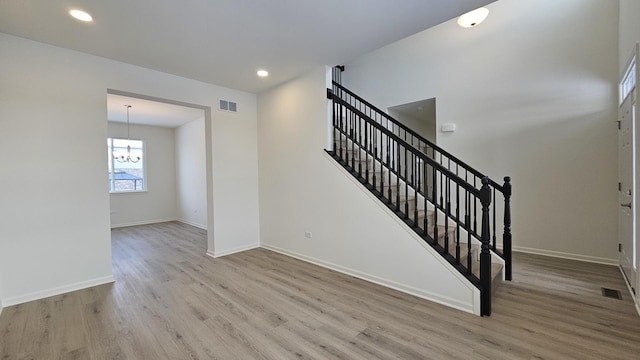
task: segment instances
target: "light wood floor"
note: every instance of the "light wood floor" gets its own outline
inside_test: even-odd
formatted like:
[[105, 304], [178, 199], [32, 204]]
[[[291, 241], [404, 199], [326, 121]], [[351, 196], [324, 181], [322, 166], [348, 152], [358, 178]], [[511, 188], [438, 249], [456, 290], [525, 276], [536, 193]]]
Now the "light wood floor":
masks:
[[[218, 259], [205, 256], [205, 232], [178, 222], [116, 229], [112, 231], [115, 283], [6, 308], [0, 317], [0, 359], [384, 359], [640, 359], [640, 321], [617, 268], [522, 254], [515, 254], [514, 281], [501, 286], [496, 293], [491, 317], [483, 318], [461, 312], [262, 249], [252, 250]], [[623, 290], [623, 301], [602, 297], [601, 287]]]

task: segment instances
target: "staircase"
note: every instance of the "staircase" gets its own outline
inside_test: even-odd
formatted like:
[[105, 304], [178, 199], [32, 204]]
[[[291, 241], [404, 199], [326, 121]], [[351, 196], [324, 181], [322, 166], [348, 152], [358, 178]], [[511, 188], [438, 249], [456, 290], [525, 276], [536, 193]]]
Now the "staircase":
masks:
[[[338, 82], [341, 68], [335, 68], [332, 89], [327, 89], [327, 97], [333, 102], [333, 148], [326, 151], [410, 227], [480, 291], [481, 315], [488, 317], [491, 313], [491, 294], [503, 280], [511, 280], [511, 222], [510, 207], [511, 187], [510, 178], [505, 176], [503, 185], [498, 184], [397, 121], [344, 87]], [[499, 213], [502, 223], [502, 250], [496, 245], [497, 219]], [[503, 204], [496, 203], [497, 197]]]

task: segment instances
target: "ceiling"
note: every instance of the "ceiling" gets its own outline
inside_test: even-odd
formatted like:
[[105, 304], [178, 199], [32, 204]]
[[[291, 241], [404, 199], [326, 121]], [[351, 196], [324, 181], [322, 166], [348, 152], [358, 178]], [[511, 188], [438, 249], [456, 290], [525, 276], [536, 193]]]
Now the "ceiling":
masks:
[[107, 94], [107, 118], [109, 121], [126, 123], [127, 119], [125, 105], [129, 105], [133, 106], [129, 110], [129, 119], [131, 124], [137, 124], [175, 128], [194, 120], [205, 117], [204, 110], [155, 101], [148, 100], [114, 94]]
[[[1, 0], [0, 5], [0, 32], [14, 35], [209, 83], [254, 93], [258, 93], [323, 65], [334, 65], [344, 63], [366, 53], [453, 18], [463, 13], [490, 3], [495, 0], [186, 0]], [[70, 17], [67, 12], [73, 8], [79, 8], [92, 14], [94, 22], [82, 23]], [[256, 71], [263, 68], [271, 72], [268, 78], [257, 78]]]

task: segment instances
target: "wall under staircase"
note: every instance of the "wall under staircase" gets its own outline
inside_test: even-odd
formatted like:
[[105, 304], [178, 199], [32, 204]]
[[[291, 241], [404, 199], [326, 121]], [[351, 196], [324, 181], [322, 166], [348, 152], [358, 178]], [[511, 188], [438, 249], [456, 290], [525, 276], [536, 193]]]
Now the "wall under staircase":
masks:
[[[330, 69], [323, 67], [288, 83], [259, 95], [258, 100], [261, 111], [258, 128], [260, 205], [260, 229], [262, 246], [277, 251], [469, 312], [480, 314], [479, 290], [440, 256], [401, 219], [324, 151], [327, 146], [328, 131], [327, 124], [328, 113], [326, 90], [331, 78]], [[305, 232], [311, 232], [311, 238], [305, 237]]]

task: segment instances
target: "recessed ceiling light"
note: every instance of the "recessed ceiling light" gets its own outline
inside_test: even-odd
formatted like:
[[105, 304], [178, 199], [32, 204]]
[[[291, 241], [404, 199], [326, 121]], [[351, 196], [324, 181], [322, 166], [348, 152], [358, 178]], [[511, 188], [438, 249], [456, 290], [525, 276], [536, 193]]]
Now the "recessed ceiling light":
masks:
[[257, 73], [258, 76], [261, 77], [267, 77], [269, 75], [268, 71], [264, 70], [258, 70]]
[[69, 12], [71, 16], [78, 20], [85, 22], [90, 22], [93, 20], [91, 15], [86, 12], [76, 9], [74, 9]]
[[489, 10], [486, 8], [480, 8], [467, 13], [462, 15], [458, 18], [457, 22], [461, 27], [468, 28], [474, 27], [476, 26], [485, 20], [489, 13]]

